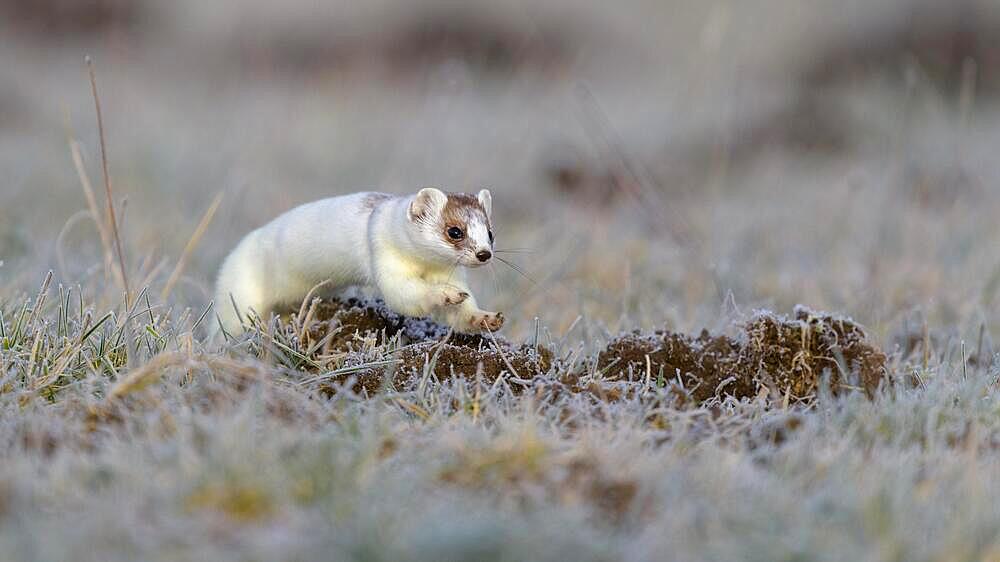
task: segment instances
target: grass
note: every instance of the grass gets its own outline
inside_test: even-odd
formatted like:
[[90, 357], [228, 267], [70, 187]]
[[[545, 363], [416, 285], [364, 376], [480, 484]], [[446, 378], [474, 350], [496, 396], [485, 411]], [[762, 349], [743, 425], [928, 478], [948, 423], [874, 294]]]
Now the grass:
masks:
[[392, 390], [364, 399], [346, 390], [326, 399], [295, 383], [302, 375], [275, 362], [191, 348], [190, 325], [157, 319], [146, 304], [105, 314], [63, 292], [58, 299], [34, 298], [19, 307], [4, 307], [2, 423], [2, 547], [14, 559], [195, 559], [208, 555], [221, 558], [391, 560], [547, 560], [571, 555], [582, 560], [848, 559], [977, 560], [995, 557], [1000, 513], [994, 501], [1000, 409], [993, 397], [998, 373], [957, 363], [933, 363], [920, 388], [887, 387], [871, 401], [859, 393], [822, 397], [807, 408], [783, 408], [764, 399], [680, 408], [659, 389], [608, 403], [583, 393], [539, 399], [462, 378], [426, 381], [420, 387]]
[[[627, 560], [1000, 560], [1000, 409], [996, 355], [1000, 193], [992, 188], [999, 116], [990, 97], [955, 100], [918, 79], [908, 86], [876, 78], [828, 91], [851, 112], [843, 153], [800, 152], [781, 144], [744, 148], [737, 162], [730, 141], [713, 143], [689, 169], [672, 144], [737, 130], [725, 115], [757, 115], [773, 90], [727, 81], [729, 56], [739, 54], [741, 8], [711, 14], [721, 59], [687, 41], [697, 10], [610, 13], [593, 8], [636, 36], [603, 54], [620, 65], [580, 63], [557, 72], [490, 75], [445, 65], [397, 78], [319, 70], [307, 76], [270, 75], [258, 66], [241, 67], [225, 37], [253, 37], [252, 28], [161, 30], [163, 44], [91, 45], [101, 71], [102, 139], [78, 44], [43, 45], [13, 38], [0, 59], [18, 78], [13, 102], [26, 116], [16, 127], [0, 119], [0, 167], [11, 175], [0, 187], [0, 560], [291, 560], [416, 561]], [[514, 265], [473, 274], [477, 299], [507, 316], [509, 325], [481, 351], [504, 376], [450, 376], [461, 348], [374, 334], [312, 333], [305, 319], [325, 318], [323, 308], [304, 305], [291, 324], [260, 323], [252, 333], [220, 343], [205, 338], [214, 320], [211, 286], [218, 264], [242, 234], [299, 202], [365, 187], [405, 193], [421, 185], [494, 192], [498, 242]], [[620, 363], [595, 361], [610, 343], [663, 328], [693, 339], [704, 328], [742, 343], [763, 308], [787, 315], [799, 304], [856, 319], [887, 358], [889, 381], [870, 397], [845, 386], [810, 388], [801, 402], [780, 391], [679, 403], [663, 358], [646, 353], [625, 377]], [[586, 162], [591, 179], [621, 186], [614, 201], [552, 190], [544, 171], [554, 144]], [[415, 377], [362, 386], [365, 375], [428, 358]], [[535, 374], [516, 353], [520, 345], [550, 348], [556, 360]], [[663, 67], [633, 63], [636, 52], [676, 43]], [[755, 57], [782, 63], [778, 54], [760, 55], [769, 38], [752, 32]], [[92, 185], [101, 167], [106, 201]], [[809, 353], [790, 360], [808, 371]], [[0, 89], [0, 113], [11, 90]]]
[[[915, 353], [911, 363], [896, 363], [897, 374], [917, 369], [921, 385], [885, 385], [872, 400], [860, 393], [828, 394], [802, 407], [763, 397], [680, 406], [661, 384], [609, 401], [588, 393], [538, 394], [475, 379], [429, 377], [364, 398], [350, 391], [349, 372], [329, 373], [338, 391], [322, 394], [304, 367], [297, 322], [285, 332], [266, 326], [222, 350], [205, 346], [198, 335], [205, 313], [172, 315], [147, 290], [109, 310], [62, 286], [53, 287], [49, 273], [34, 296], [1, 305], [0, 449], [6, 461], [0, 469], [0, 550], [16, 560], [202, 559], [487, 560], [623, 560], [847, 560], [985, 560], [997, 557], [1000, 518], [993, 475], [999, 466], [1000, 405], [994, 399], [998, 373], [993, 367], [969, 364], [965, 354]], [[535, 377], [535, 384], [555, 380], [566, 373], [552, 371]], [[358, 343], [378, 356], [377, 341]]]

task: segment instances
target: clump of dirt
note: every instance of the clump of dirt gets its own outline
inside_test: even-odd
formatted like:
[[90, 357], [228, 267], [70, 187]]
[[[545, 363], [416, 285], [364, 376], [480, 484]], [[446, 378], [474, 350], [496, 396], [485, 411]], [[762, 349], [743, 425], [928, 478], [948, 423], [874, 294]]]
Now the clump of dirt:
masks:
[[471, 337], [454, 338], [423, 342], [402, 348], [391, 357], [393, 364], [388, 368], [381, 367], [362, 370], [355, 374], [356, 382], [353, 391], [373, 394], [386, 387], [386, 376], [391, 373], [393, 387], [399, 389], [411, 386], [423, 378], [428, 368], [436, 380], [445, 380], [460, 376], [468, 378], [481, 377], [485, 384], [493, 384], [500, 377], [505, 375], [513, 391], [518, 392], [528, 386], [533, 378], [547, 372], [553, 363], [553, 354], [547, 347], [523, 345], [517, 346], [498, 338], [495, 345], [485, 345], [484, 341], [477, 345], [470, 345]]
[[756, 385], [746, 378], [732, 376], [738, 371], [737, 364], [741, 347], [737, 341], [726, 336], [712, 336], [705, 330], [696, 338], [668, 331], [659, 331], [651, 335], [634, 333], [617, 338], [598, 354], [596, 367], [603, 380], [619, 381], [624, 380], [663, 387], [669, 385], [676, 387], [693, 400], [700, 403], [719, 395], [728, 394], [741, 398], [756, 395]]
[[399, 368], [401, 372], [419, 374], [425, 365], [430, 365], [433, 361], [433, 373], [439, 378], [449, 378], [456, 375], [475, 376], [479, 371], [486, 382], [494, 382], [501, 373], [506, 372], [519, 379], [528, 380], [538, 374], [547, 372], [552, 364], [552, 352], [546, 348], [526, 345], [515, 346], [505, 341], [498, 340], [497, 344], [486, 346], [484, 341], [475, 346], [459, 343], [423, 344], [402, 350], [399, 357], [402, 362]]
[[322, 347], [325, 354], [347, 352], [346, 367], [361, 366], [370, 361], [370, 356], [360, 353], [365, 338], [374, 338], [376, 346], [384, 344], [391, 338], [398, 337], [399, 348], [386, 357], [390, 362], [389, 369], [382, 365], [353, 373], [356, 380], [354, 390], [375, 393], [386, 386], [385, 374], [392, 373], [392, 385], [397, 388], [404, 388], [423, 377], [425, 366], [431, 367], [436, 378], [442, 380], [457, 376], [474, 377], [478, 375], [490, 385], [505, 373], [509, 375], [513, 387], [520, 388], [516, 381], [528, 380], [549, 370], [553, 361], [553, 352], [544, 346], [514, 345], [499, 335], [487, 336], [452, 333], [447, 327], [425, 318], [409, 318], [390, 311], [381, 300], [350, 299], [324, 301], [315, 308], [310, 317], [307, 337], [312, 342], [325, 342]]
[[855, 387], [855, 382], [869, 395], [873, 394], [886, 372], [886, 354], [869, 344], [864, 330], [849, 319], [818, 313], [803, 307], [795, 309], [795, 320], [785, 320], [769, 314], [760, 314], [745, 326], [747, 341], [742, 350], [738, 364], [739, 371], [753, 377], [770, 388], [799, 399], [816, 394], [825, 374], [829, 372], [831, 388], [834, 392]]
[[597, 357], [596, 370], [604, 381], [626, 380], [661, 386], [672, 385], [698, 404], [717, 397], [751, 398], [766, 390], [776, 396], [798, 401], [813, 398], [827, 375], [833, 392], [861, 388], [871, 397], [886, 373], [886, 355], [869, 343], [862, 328], [847, 318], [816, 313], [801, 307], [796, 309], [794, 318], [788, 319], [769, 313], [761, 313], [743, 326], [743, 338], [737, 339], [724, 336], [713, 336], [704, 331], [696, 338], [667, 331], [659, 331], [651, 335], [635, 333], [620, 337], [611, 342]]
[[[543, 346], [512, 343], [497, 335], [467, 335], [451, 333], [448, 328], [427, 319], [410, 319], [389, 311], [380, 300], [325, 301], [311, 312], [307, 338], [315, 342], [325, 341], [324, 350], [342, 355], [344, 367], [356, 367], [354, 391], [373, 394], [389, 386], [404, 390], [430, 374], [438, 380], [478, 376], [489, 385], [503, 375], [515, 393], [537, 384], [556, 382], [571, 392], [592, 394], [603, 400], [615, 400], [649, 386], [673, 388], [683, 400], [700, 404], [724, 396], [749, 399], [765, 392], [775, 399], [804, 402], [814, 398], [827, 379], [833, 392], [862, 390], [871, 397], [886, 374], [886, 355], [868, 341], [864, 329], [849, 319], [797, 307], [791, 319], [762, 311], [743, 325], [740, 336], [713, 335], [704, 330], [696, 337], [664, 330], [651, 333], [634, 332], [614, 339], [591, 360], [584, 362], [584, 369], [561, 375], [557, 380], [543, 378], [557, 361], [551, 349]], [[389, 350], [372, 352], [371, 343], [386, 344], [395, 337]]]
[[426, 318], [411, 318], [400, 315], [392, 311], [380, 300], [369, 299], [323, 300], [307, 319], [309, 326], [307, 337], [313, 342], [319, 342], [329, 338], [322, 347], [324, 353], [355, 351], [360, 346], [363, 336], [375, 337], [377, 345], [384, 344], [386, 340], [399, 335], [402, 345], [432, 340], [437, 341], [447, 336], [449, 329]]

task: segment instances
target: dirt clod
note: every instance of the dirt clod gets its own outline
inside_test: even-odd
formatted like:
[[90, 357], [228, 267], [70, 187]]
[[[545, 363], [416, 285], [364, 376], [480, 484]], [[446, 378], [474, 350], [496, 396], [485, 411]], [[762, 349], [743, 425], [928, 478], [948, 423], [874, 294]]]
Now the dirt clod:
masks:
[[406, 388], [425, 377], [425, 368], [429, 368], [433, 377], [439, 381], [461, 376], [470, 379], [480, 375], [485, 384], [492, 384], [505, 373], [513, 390], [518, 391], [526, 387], [524, 382], [546, 372], [552, 364], [552, 354], [550, 350], [540, 347], [536, 349], [526, 345], [516, 346], [498, 339], [498, 346], [474, 346], [448, 340], [434, 342], [424, 342], [400, 349], [394, 356], [395, 362], [391, 369], [375, 368], [362, 371], [356, 375], [357, 382], [354, 391], [363, 389], [370, 394], [377, 392], [386, 386], [385, 375], [391, 371], [393, 375], [392, 386], [398, 389]]
[[650, 335], [634, 333], [615, 339], [598, 355], [596, 367], [605, 380], [647, 381], [659, 386], [674, 385], [699, 404], [714, 397], [752, 398], [764, 390], [797, 401], [814, 397], [825, 377], [829, 376], [832, 390], [861, 389], [872, 396], [885, 374], [886, 355], [868, 342], [863, 329], [849, 319], [812, 312], [805, 308], [796, 308], [794, 319], [788, 319], [769, 313], [760, 313], [743, 326], [743, 339], [711, 335], [704, 331], [696, 338], [667, 331], [660, 331]]
[[360, 343], [359, 336], [375, 336], [377, 345], [385, 343], [385, 339], [399, 335], [402, 344], [443, 339], [448, 333], [449, 329], [428, 319], [404, 317], [390, 310], [380, 300], [360, 299], [349, 299], [344, 301], [334, 300], [323, 301], [316, 307], [309, 326], [309, 336], [312, 341], [321, 341], [327, 337], [332, 337], [324, 346], [324, 351], [351, 351], [357, 349]]
[[349, 355], [360, 349], [365, 338], [375, 338], [377, 344], [381, 345], [398, 336], [399, 347], [388, 353], [386, 359], [391, 361], [390, 366], [378, 366], [352, 373], [356, 380], [354, 390], [375, 393], [386, 386], [385, 374], [393, 373], [392, 386], [399, 390], [423, 378], [426, 366], [431, 366], [434, 377], [440, 380], [461, 376], [472, 378], [478, 374], [490, 385], [506, 372], [514, 389], [524, 388], [515, 381], [529, 380], [549, 369], [552, 364], [552, 352], [543, 346], [515, 345], [498, 335], [489, 336], [453, 333], [447, 327], [427, 319], [408, 318], [392, 312], [379, 300], [352, 299], [344, 301], [325, 301], [315, 308], [309, 330], [309, 338], [316, 343], [330, 337], [324, 348], [328, 352], [345, 352], [349, 354], [345, 366], [363, 365], [367, 357]]
[[712, 336], [705, 330], [696, 338], [663, 330], [651, 335], [635, 333], [613, 340], [597, 357], [597, 371], [604, 374], [604, 380], [628, 380], [660, 386], [675, 385], [696, 402], [702, 402], [720, 394], [728, 394], [740, 397], [752, 396], [755, 388], [745, 380], [732, 377], [740, 349], [738, 343], [725, 336]]
[[885, 373], [886, 355], [867, 342], [864, 330], [849, 319], [814, 312], [803, 307], [798, 307], [793, 320], [784, 320], [769, 314], [760, 314], [745, 327], [747, 342], [740, 355], [739, 370], [784, 393], [788, 393], [794, 398], [801, 398], [814, 394], [818, 389], [824, 375], [829, 373], [832, 391], [861, 387], [869, 395], [873, 394]]
[[[734, 337], [702, 331], [697, 337], [663, 330], [652, 333], [633, 332], [614, 339], [580, 370], [563, 373], [557, 380], [543, 378], [556, 362], [552, 351], [544, 346], [516, 345], [499, 336], [453, 334], [446, 327], [425, 319], [409, 319], [394, 313], [378, 300], [325, 301], [315, 309], [308, 332], [311, 341], [326, 341], [326, 352], [341, 352], [346, 358], [342, 366], [356, 367], [354, 391], [373, 394], [389, 386], [403, 390], [430, 376], [439, 381], [461, 376], [469, 378], [479, 376], [489, 385], [503, 375], [515, 393], [538, 383], [556, 383], [574, 393], [588, 393], [602, 400], [617, 400], [651, 386], [674, 389], [682, 400], [699, 404], [719, 397], [751, 398], [765, 394], [778, 401], [797, 402], [812, 400], [827, 380], [833, 393], [859, 389], [871, 397], [886, 374], [886, 355], [870, 343], [861, 327], [849, 319], [797, 307], [791, 319], [762, 311], [741, 326], [742, 333]], [[379, 345], [390, 343], [375, 364], [362, 344], [373, 340]]]

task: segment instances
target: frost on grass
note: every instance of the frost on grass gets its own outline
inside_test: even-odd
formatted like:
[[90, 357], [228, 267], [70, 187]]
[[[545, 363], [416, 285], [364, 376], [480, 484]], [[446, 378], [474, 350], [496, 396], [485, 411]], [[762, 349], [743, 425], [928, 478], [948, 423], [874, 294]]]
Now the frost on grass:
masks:
[[[820, 388], [828, 383], [833, 392], [862, 390], [871, 397], [886, 373], [886, 355], [869, 342], [863, 328], [847, 318], [798, 307], [791, 319], [762, 311], [742, 325], [738, 338], [704, 332], [694, 336], [663, 330], [652, 333], [635, 332], [615, 338], [595, 356], [573, 366], [543, 345], [514, 344], [498, 335], [458, 335], [429, 320], [405, 318], [388, 310], [380, 301], [326, 301], [311, 310], [305, 337], [309, 342], [319, 342], [326, 353], [343, 353], [345, 366], [356, 366], [354, 390], [373, 394], [386, 387], [406, 388], [430, 374], [440, 381], [457, 376], [480, 377], [490, 385], [503, 376], [515, 390], [554, 384], [572, 392], [586, 392], [607, 399], [620, 399], [623, 393], [641, 392], [651, 387], [670, 387], [682, 399], [699, 403], [727, 397], [751, 398], [765, 392], [794, 402], [814, 399]], [[546, 376], [555, 366], [562, 374], [555, 378]], [[364, 369], [365, 361], [371, 361], [375, 366]]]
[[[176, 321], [138, 309], [107, 317], [89, 307], [77, 311], [65, 296], [45, 299], [45, 290], [22, 306], [0, 305], [0, 459], [0, 550], [11, 560], [331, 560], [664, 560], [886, 560], [985, 559], [996, 551], [995, 530], [1000, 524], [995, 474], [1000, 440], [995, 368], [947, 364], [932, 356], [921, 387], [881, 386], [869, 401], [862, 392], [842, 392], [840, 374], [880, 368], [884, 359], [851, 320], [799, 310], [789, 319], [761, 312], [730, 336], [662, 332], [622, 336], [589, 357], [562, 356], [562, 344], [538, 348], [491, 337], [457, 337], [434, 323], [395, 316], [375, 302], [323, 303], [299, 323], [297, 315], [241, 337], [219, 352], [191, 338], [196, 319]], [[781, 407], [784, 389], [815, 384], [827, 378], [834, 393], [821, 393], [806, 407]], [[377, 374], [371, 388], [355, 394], [344, 388], [363, 371]], [[766, 399], [732, 400], [738, 389], [750, 396], [772, 385], [778, 389]], [[740, 366], [754, 366], [738, 381], [721, 383]], [[941, 525], [942, 510], [969, 524]], [[667, 377], [665, 364], [685, 374]], [[893, 544], [890, 556], [870, 556]]]

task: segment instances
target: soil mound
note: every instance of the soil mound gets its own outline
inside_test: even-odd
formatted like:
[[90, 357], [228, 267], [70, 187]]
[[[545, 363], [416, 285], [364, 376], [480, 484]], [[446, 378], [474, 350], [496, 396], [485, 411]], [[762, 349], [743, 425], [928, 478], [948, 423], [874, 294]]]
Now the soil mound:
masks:
[[449, 328], [425, 318], [408, 318], [391, 311], [379, 299], [351, 299], [343, 301], [333, 300], [321, 302], [308, 317], [307, 344], [322, 342], [323, 354], [347, 353], [345, 367], [362, 366], [372, 358], [368, 355], [361, 353], [365, 340], [373, 338], [376, 345], [381, 345], [398, 336], [398, 347], [386, 355], [390, 365], [366, 369], [354, 373], [356, 380], [354, 391], [363, 390], [371, 394], [387, 386], [386, 373], [392, 373], [392, 386], [399, 389], [423, 378], [428, 368], [439, 381], [458, 376], [470, 377], [481, 376], [484, 382], [492, 384], [505, 372], [513, 386], [547, 372], [552, 365], [553, 357], [551, 350], [542, 346], [514, 345], [499, 335], [487, 336], [452, 333]]
[[652, 334], [634, 333], [622, 336], [610, 342], [598, 355], [596, 364], [598, 373], [607, 381], [626, 381], [659, 386], [674, 386], [699, 403], [719, 395], [728, 394], [740, 398], [756, 395], [756, 387], [751, 378], [736, 376], [741, 346], [737, 341], [726, 336], [712, 336], [705, 330], [696, 338], [668, 331], [659, 331]]
[[827, 376], [833, 392], [859, 388], [872, 396], [886, 374], [886, 355], [868, 341], [863, 328], [847, 318], [815, 312], [800, 306], [791, 319], [765, 312], [759, 313], [742, 327], [743, 337], [712, 336], [705, 330], [696, 338], [668, 331], [659, 331], [650, 335], [635, 333], [614, 339], [597, 357], [596, 368], [605, 380], [624, 380], [675, 386], [697, 403], [726, 395], [742, 398], [754, 397], [764, 391], [795, 401], [812, 399]]
[[402, 348], [394, 356], [395, 363], [388, 369], [382, 368], [368, 369], [357, 374], [356, 393], [362, 389], [371, 394], [385, 387], [387, 374], [392, 373], [392, 386], [397, 389], [406, 388], [428, 376], [443, 380], [459, 376], [467, 378], [481, 377], [484, 384], [491, 385], [504, 375], [514, 391], [518, 392], [531, 385], [532, 379], [545, 374], [552, 365], [552, 351], [543, 347], [534, 348], [528, 345], [516, 346], [506, 341], [498, 339], [496, 344], [487, 344], [483, 341], [473, 346], [469, 338], [464, 340], [460, 341], [444, 340], [433, 342], [424, 342]]
[[391, 311], [381, 300], [369, 299], [349, 299], [344, 301], [336, 300], [321, 301], [307, 318], [308, 330], [308, 338], [314, 342], [322, 342], [324, 338], [328, 338], [322, 347], [325, 353], [355, 351], [361, 346], [361, 336], [375, 337], [377, 345], [382, 345], [389, 339], [399, 335], [401, 344], [429, 341], [439, 341], [448, 335], [449, 329], [428, 319], [422, 318], [408, 318]]
[[[751, 398], [766, 392], [773, 398], [793, 402], [812, 400], [827, 380], [832, 391], [861, 390], [871, 397], [886, 374], [886, 354], [869, 342], [863, 329], [850, 319], [797, 307], [792, 318], [761, 311], [742, 326], [736, 338], [702, 331], [697, 337], [665, 330], [648, 333], [635, 332], [615, 338], [580, 369], [561, 374], [557, 381], [546, 376], [558, 360], [548, 347], [512, 343], [499, 336], [456, 334], [431, 320], [406, 318], [391, 311], [380, 301], [355, 299], [343, 301], [325, 301], [308, 313], [303, 348], [322, 348], [323, 354], [343, 357], [343, 367], [356, 367], [354, 391], [372, 394], [390, 386], [402, 390], [430, 376], [442, 381], [456, 376], [479, 377], [490, 385], [503, 375], [515, 392], [536, 384], [557, 382], [572, 392], [586, 392], [611, 400], [648, 386], [671, 387], [686, 399], [699, 404], [720, 397]], [[391, 343], [383, 351], [376, 347], [373, 357], [372, 345]]]
[[886, 373], [886, 355], [868, 342], [864, 330], [849, 319], [815, 312], [799, 306], [793, 320], [785, 320], [769, 314], [760, 314], [745, 327], [747, 341], [740, 358], [741, 370], [756, 377], [768, 386], [801, 398], [815, 393], [825, 374], [829, 374], [831, 387], [834, 392], [846, 389], [862, 389], [871, 397]]

